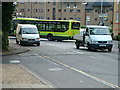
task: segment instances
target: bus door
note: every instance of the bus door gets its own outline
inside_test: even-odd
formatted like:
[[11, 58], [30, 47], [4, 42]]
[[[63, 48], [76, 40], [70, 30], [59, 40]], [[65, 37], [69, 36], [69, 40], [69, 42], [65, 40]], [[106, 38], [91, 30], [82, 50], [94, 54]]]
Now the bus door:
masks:
[[80, 30], [80, 23], [78, 22], [72, 22], [71, 29], [72, 29], [73, 37], [75, 34], [79, 34]]

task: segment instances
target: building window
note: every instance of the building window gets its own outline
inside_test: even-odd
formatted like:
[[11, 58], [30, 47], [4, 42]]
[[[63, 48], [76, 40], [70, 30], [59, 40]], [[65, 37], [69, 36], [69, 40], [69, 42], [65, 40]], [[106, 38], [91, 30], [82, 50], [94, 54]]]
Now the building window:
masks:
[[20, 12], [24, 12], [24, 9], [20, 9]]
[[106, 11], [107, 12], [109, 12], [108, 8]]
[[66, 20], [66, 18], [63, 19]]
[[89, 12], [93, 12], [93, 10], [86, 10], [86, 12], [91, 13]]
[[97, 18], [95, 18], [95, 21], [97, 21]]
[[58, 20], [61, 20], [61, 18], [58, 18]]
[[48, 20], [51, 18], [47, 17]]
[[39, 4], [44, 4], [44, 2], [39, 2]]
[[64, 12], [66, 12], [66, 9], [64, 9]]
[[59, 12], [61, 12], [61, 9], [59, 9]]
[[28, 13], [30, 10], [31, 9], [28, 9]]
[[33, 12], [37, 12], [37, 9], [33, 9]]
[[78, 8], [77, 13], [80, 13], [80, 9], [79, 10]]
[[95, 12], [98, 12], [98, 10], [95, 10]]
[[53, 5], [56, 5], [56, 2], [53, 2]]
[[77, 8], [77, 6], [75, 4], [73, 8]]
[[116, 14], [116, 22], [118, 22], [118, 11]]
[[39, 9], [39, 12], [43, 12], [43, 9]]
[[71, 9], [70, 12], [74, 12], [75, 11]]
[[37, 4], [37, 2], [33, 2], [33, 4]]
[[69, 4], [68, 6], [67, 4], [67, 8], [70, 8]]
[[46, 10], [49, 12], [50, 12], [50, 9]]
[[70, 17], [70, 19], [73, 19], [73, 17]]

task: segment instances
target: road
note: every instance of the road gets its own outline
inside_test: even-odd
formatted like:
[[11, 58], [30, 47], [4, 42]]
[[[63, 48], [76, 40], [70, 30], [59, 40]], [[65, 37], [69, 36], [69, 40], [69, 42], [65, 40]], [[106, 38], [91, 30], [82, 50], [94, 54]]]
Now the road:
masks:
[[61, 42], [55, 41], [49, 41], [45, 39], [41, 39], [41, 46], [32, 45], [30, 46], [22, 46], [18, 45], [15, 43], [15, 39], [10, 39], [10, 43], [12, 43], [15, 45], [13, 46], [22, 47], [29, 49], [30, 51], [26, 53], [11, 56], [4, 57], [5, 60], [9, 59], [10, 60], [20, 60], [20, 65], [21, 65], [36, 75], [36, 76], [44, 78], [46, 81], [55, 87], [60, 88], [114, 88], [118, 87], [118, 54], [117, 41], [114, 41], [114, 45], [113, 50], [112, 52], [108, 52], [107, 50], [101, 51], [88, 51], [86, 48], [82, 47], [80, 49], [76, 49], [75, 47], [74, 40], [66, 40]]

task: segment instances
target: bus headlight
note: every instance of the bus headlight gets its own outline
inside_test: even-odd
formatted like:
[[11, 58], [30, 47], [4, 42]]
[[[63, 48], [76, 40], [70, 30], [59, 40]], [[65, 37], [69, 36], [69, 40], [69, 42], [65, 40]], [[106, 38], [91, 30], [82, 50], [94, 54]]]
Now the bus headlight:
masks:
[[68, 34], [72, 34], [72, 32], [68, 32]]

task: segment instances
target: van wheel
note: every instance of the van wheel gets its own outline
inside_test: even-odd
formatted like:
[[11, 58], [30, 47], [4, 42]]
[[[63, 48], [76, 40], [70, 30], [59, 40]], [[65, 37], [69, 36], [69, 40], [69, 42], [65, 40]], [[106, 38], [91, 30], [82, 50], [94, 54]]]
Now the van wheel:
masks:
[[19, 44], [19, 41], [16, 40], [16, 43]]
[[91, 49], [91, 48], [89, 44], [90, 43], [87, 43], [88, 51], [92, 50]]
[[112, 48], [108, 49], [108, 52], [111, 52], [112, 50]]
[[77, 39], [75, 43], [76, 45], [76, 49], [79, 49], [80, 45], [80, 43]]
[[20, 45], [23, 46], [23, 44], [20, 40]]
[[47, 37], [47, 38], [49, 41], [53, 41], [54, 39], [53, 40], [53, 35], [49, 34]]

